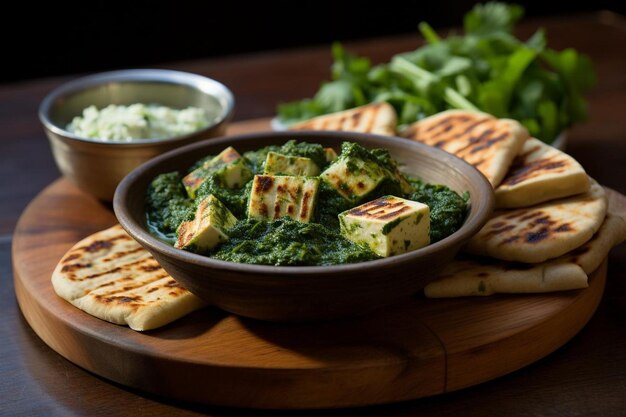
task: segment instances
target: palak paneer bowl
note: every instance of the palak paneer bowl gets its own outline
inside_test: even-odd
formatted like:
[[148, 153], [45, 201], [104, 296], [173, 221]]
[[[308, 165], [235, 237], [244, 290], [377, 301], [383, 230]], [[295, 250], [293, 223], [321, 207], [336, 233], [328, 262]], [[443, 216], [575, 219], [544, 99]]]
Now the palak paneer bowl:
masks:
[[[151, 160], [132, 171], [118, 186], [114, 200], [115, 214], [126, 231], [152, 254], [168, 273], [188, 289], [214, 306], [241, 316], [273, 321], [295, 321], [324, 320], [363, 314], [412, 296], [434, 279], [444, 266], [451, 261], [463, 244], [485, 224], [493, 208], [494, 197], [491, 185], [479, 171], [460, 159], [443, 151], [404, 139], [366, 134], [339, 132], [302, 131], [298, 132], [268, 132], [213, 139], [176, 149]], [[343, 142], [352, 142], [367, 150], [386, 149], [401, 172], [420, 179], [425, 183], [444, 185], [467, 199], [467, 211], [460, 228], [447, 237], [418, 249], [387, 257], [373, 256], [360, 263], [358, 257], [345, 264], [303, 266], [263, 265], [228, 261], [228, 255], [218, 259], [175, 247], [162, 236], [155, 236], [153, 228], [147, 225], [146, 206], [154, 204], [146, 195], [158, 175], [175, 171], [187, 176], [190, 168], [206, 155], [218, 155], [230, 146], [242, 154], [270, 145], [282, 145], [291, 140], [301, 143], [312, 143], [341, 152]], [[251, 201], [254, 195], [247, 204], [249, 219], [238, 222], [244, 229], [256, 226]], [[249, 180], [251, 184], [264, 179], [262, 173]], [[292, 224], [296, 221], [281, 218], [279, 222]]]

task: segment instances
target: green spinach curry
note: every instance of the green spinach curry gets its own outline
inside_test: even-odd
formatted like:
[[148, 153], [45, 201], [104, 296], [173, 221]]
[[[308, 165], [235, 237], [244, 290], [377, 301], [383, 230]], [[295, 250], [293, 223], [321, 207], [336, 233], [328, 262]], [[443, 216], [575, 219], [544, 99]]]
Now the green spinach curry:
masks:
[[410, 251], [445, 238], [459, 229], [465, 219], [468, 203], [468, 194], [461, 196], [444, 185], [431, 185], [401, 173], [388, 151], [381, 149], [369, 150], [355, 143], [343, 142], [339, 156], [334, 150], [317, 144], [289, 141], [281, 146], [273, 145], [240, 154], [230, 146], [219, 154], [203, 157], [185, 173], [175, 172], [161, 174], [152, 181], [146, 193], [146, 217], [148, 228], [153, 235], [179, 248], [226, 261], [270, 265], [331, 265], [360, 262]]

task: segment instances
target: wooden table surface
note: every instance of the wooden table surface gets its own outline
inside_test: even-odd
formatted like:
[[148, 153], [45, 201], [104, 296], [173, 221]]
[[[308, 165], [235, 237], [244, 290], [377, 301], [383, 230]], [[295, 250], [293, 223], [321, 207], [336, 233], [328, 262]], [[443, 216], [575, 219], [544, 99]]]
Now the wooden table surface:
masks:
[[[419, 414], [424, 416], [487, 415], [528, 416], [623, 416], [626, 412], [626, 243], [614, 249], [610, 255], [607, 289], [600, 307], [588, 325], [572, 340], [556, 352], [526, 368], [486, 384], [436, 397], [390, 405], [358, 409], [292, 413], [230, 409], [183, 404], [126, 389], [84, 371], [58, 355], [40, 340], [25, 322], [15, 300], [12, 279], [11, 254], [12, 231], [22, 210], [41, 189], [59, 176], [37, 115], [37, 106], [48, 91], [71, 77], [31, 81], [0, 86], [0, 416], [38, 415], [55, 416], [84, 415], [172, 415], [250, 416], [271, 415], [381, 415], [404, 416]], [[522, 24], [518, 35], [525, 37], [541, 25], [547, 29], [551, 46], [557, 49], [572, 46], [590, 55], [597, 68], [599, 83], [590, 96], [590, 121], [571, 130], [568, 151], [601, 183], [626, 195], [626, 18], [606, 12], [595, 14], [530, 20]], [[277, 102], [310, 96], [327, 76], [330, 59], [328, 46], [171, 64], [164, 67], [195, 72], [221, 80], [233, 90], [237, 100], [235, 121], [272, 116]], [[379, 62], [398, 52], [413, 49], [421, 42], [414, 34], [348, 44], [350, 48]]]

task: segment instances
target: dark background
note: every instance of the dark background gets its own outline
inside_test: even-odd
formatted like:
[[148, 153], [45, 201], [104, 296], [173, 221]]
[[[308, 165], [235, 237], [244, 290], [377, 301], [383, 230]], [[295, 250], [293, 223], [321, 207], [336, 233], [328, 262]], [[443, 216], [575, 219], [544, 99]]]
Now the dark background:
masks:
[[[329, 0], [277, 2], [239, 2], [223, 1], [175, 1], [165, 2], [143, 1], [95, 1], [70, 5], [60, 2], [46, 2], [41, 5], [31, 1], [11, 4], [16, 9], [3, 15], [2, 37], [7, 59], [2, 67], [0, 83], [42, 77], [132, 67], [145, 67], [175, 61], [319, 44], [328, 44], [334, 40], [347, 40], [403, 33], [416, 32], [419, 21], [426, 21], [436, 28], [460, 26], [463, 14], [476, 3], [469, 1], [353, 1]], [[582, 2], [528, 1], [519, 3], [525, 6], [527, 17], [584, 13], [604, 9], [623, 13], [626, 6], [604, 1]]]

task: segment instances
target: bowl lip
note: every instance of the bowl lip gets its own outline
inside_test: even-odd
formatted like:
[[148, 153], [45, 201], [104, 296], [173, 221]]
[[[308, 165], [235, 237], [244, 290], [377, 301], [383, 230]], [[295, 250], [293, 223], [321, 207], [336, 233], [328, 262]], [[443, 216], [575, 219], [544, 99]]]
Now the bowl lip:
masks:
[[[316, 278], [330, 278], [339, 273], [353, 273], [369, 268], [374, 269], [390, 267], [399, 264], [409, 264], [416, 258], [429, 256], [459, 242], [465, 242], [479, 231], [487, 221], [493, 209], [495, 201], [493, 188], [485, 176], [473, 166], [458, 157], [436, 148], [403, 138], [361, 133], [330, 131], [312, 131], [303, 130], [280, 132], [270, 131], [219, 137], [198, 142], [169, 151], [154, 158], [137, 167], [122, 180], [116, 190], [113, 202], [114, 212], [122, 227], [137, 241], [143, 246], [175, 260], [214, 270], [278, 277], [284, 275], [316, 276]], [[479, 196], [470, 196], [470, 209], [461, 228], [448, 237], [420, 249], [403, 254], [369, 261], [338, 265], [318, 266], [282, 266], [247, 264], [219, 260], [174, 248], [150, 234], [144, 225], [134, 221], [127, 209], [127, 201], [131, 185], [153, 167], [178, 156], [209, 145], [235, 146], [238, 141], [258, 140], [260, 144], [269, 137], [310, 141], [315, 137], [334, 138], [339, 142], [352, 140], [358, 143], [363, 138], [377, 141], [384, 147], [384, 142], [413, 147], [434, 155], [448, 165], [457, 167], [469, 181], [475, 181], [480, 192]], [[473, 213], [473, 218], [468, 217]]]
[[[41, 123], [49, 130], [55, 134], [71, 140], [107, 145], [132, 146], [155, 144], [166, 144], [187, 139], [208, 132], [229, 119], [234, 114], [235, 99], [231, 90], [225, 85], [217, 80], [194, 73], [165, 69], [126, 69], [97, 73], [81, 77], [64, 83], [50, 91], [39, 105], [38, 114]], [[166, 138], [134, 139], [128, 141], [116, 140], [106, 140], [79, 136], [54, 123], [50, 118], [50, 113], [53, 104], [57, 99], [76, 92], [110, 82], [148, 82], [152, 81], [189, 86], [216, 98], [222, 110], [220, 115], [210, 124], [202, 129], [185, 134]]]

